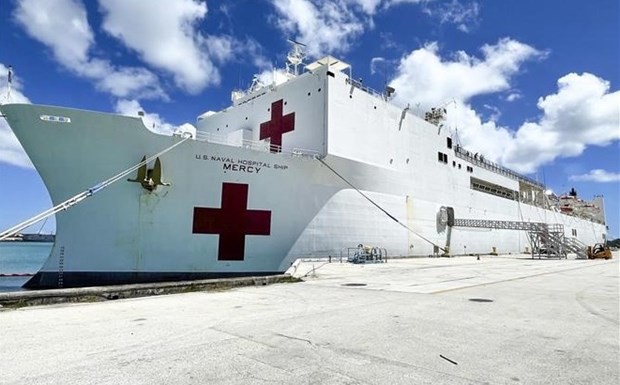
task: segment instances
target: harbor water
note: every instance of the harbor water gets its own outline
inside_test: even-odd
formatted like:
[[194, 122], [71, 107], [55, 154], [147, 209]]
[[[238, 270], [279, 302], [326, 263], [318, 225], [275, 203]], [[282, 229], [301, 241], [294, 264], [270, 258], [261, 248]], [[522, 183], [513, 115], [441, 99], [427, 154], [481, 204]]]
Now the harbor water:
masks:
[[13, 291], [21, 290], [21, 286], [34, 274], [38, 271], [48, 257], [52, 247], [53, 243], [43, 242], [0, 242], [0, 292]]

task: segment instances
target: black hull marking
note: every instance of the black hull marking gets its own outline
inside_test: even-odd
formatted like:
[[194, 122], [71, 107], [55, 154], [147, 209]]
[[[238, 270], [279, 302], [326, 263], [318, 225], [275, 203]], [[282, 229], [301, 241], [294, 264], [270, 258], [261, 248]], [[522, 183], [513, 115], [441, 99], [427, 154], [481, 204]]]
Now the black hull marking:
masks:
[[[71, 272], [63, 271], [63, 288], [71, 288], [95, 286], [103, 286], [129, 284], [166, 282], [189, 281], [205, 279], [230, 278], [254, 276], [268, 276], [282, 274], [282, 272], [229, 272], [225, 273], [203, 272]], [[38, 272], [23, 285], [23, 288], [32, 290], [47, 289], [59, 289], [59, 272]]]

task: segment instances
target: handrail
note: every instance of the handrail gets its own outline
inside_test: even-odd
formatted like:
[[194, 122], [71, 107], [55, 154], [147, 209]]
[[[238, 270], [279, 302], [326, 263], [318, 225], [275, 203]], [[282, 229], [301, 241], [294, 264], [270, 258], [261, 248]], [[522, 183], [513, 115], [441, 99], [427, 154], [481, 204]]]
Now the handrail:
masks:
[[464, 159], [476, 165], [499, 174], [507, 176], [513, 179], [533, 185], [543, 189], [545, 188], [545, 185], [533, 179], [518, 173], [510, 169], [490, 161], [477, 153], [472, 156], [472, 153], [457, 145], [454, 150], [457, 157]]
[[279, 153], [295, 156], [303, 157], [314, 158], [322, 154], [320, 151], [301, 148], [294, 148], [290, 150], [285, 150], [279, 145], [274, 145], [264, 141], [259, 141], [248, 139], [242, 139], [238, 140], [232, 139], [225, 135], [217, 134], [197, 130], [195, 139], [199, 141], [210, 143], [221, 144], [236, 147], [240, 147], [253, 150], [266, 152]]
[[380, 98], [386, 100], [386, 95], [370, 87], [365, 86], [364, 87], [362, 82], [350, 78], [346, 78], [346, 84], [350, 84], [354, 87], [372, 95]]

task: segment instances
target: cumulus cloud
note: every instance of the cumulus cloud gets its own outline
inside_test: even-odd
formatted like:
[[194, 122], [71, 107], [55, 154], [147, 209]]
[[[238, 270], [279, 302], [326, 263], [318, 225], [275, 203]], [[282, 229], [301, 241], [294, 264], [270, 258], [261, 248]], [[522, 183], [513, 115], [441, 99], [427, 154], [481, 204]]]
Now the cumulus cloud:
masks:
[[[2, 162], [21, 167], [28, 168], [33, 168], [32, 163], [14, 134], [5, 119], [0, 118], [0, 162]], [[30, 101], [22, 92], [22, 87], [20, 79], [14, 71], [12, 78], [10, 97], [8, 91], [8, 67], [0, 62], [0, 104], [13, 103], [25, 103], [29, 105]]]
[[233, 52], [233, 39], [226, 36], [204, 36], [199, 32], [200, 24], [207, 16], [207, 6], [205, 2], [190, 0], [167, 1], [165, 6], [154, 6], [151, 2], [143, 1], [109, 0], [99, 0], [103, 15], [102, 27], [109, 34], [122, 42], [125, 46], [138, 53], [142, 60], [152, 66], [165, 71], [172, 75], [176, 84], [190, 93], [197, 93], [209, 85], [220, 84], [220, 75], [213, 60], [223, 61], [229, 59]]
[[558, 157], [572, 157], [581, 155], [587, 146], [605, 146], [620, 139], [620, 91], [610, 92], [609, 82], [588, 73], [579, 74], [571, 73], [558, 79], [558, 92], [538, 99], [538, 107], [543, 114], [539, 121], [525, 123], [519, 128], [503, 154], [503, 161], [507, 164], [518, 165], [520, 169], [530, 172], [535, 170], [540, 165], [551, 161]]
[[96, 58], [90, 54], [94, 43], [94, 35], [88, 23], [86, 12], [83, 4], [76, 0], [19, 0], [14, 13], [15, 19], [31, 37], [41, 42], [51, 50], [56, 60], [64, 67], [76, 74], [94, 81], [97, 88], [118, 97], [125, 97], [138, 95], [142, 97], [166, 97], [159, 84], [156, 76], [145, 68], [123, 67], [115, 67], [109, 61]]
[[460, 140], [465, 147], [476, 152], [484, 153], [487, 158], [522, 172], [529, 173], [559, 157], [572, 157], [580, 155], [587, 146], [605, 146], [620, 138], [620, 91], [610, 92], [610, 83], [589, 73], [566, 75], [559, 79], [557, 92], [540, 98], [537, 105], [541, 112], [539, 120], [524, 122], [518, 128], [503, 127], [495, 121], [500, 117], [491, 105], [488, 109], [493, 113], [485, 121], [469, 103], [473, 96], [509, 92], [506, 99], [515, 101], [519, 94], [511, 84], [525, 62], [545, 58], [545, 53], [525, 44], [509, 39], [501, 39], [497, 44], [483, 46], [481, 59], [459, 52], [450, 59], [441, 57], [436, 43], [431, 43], [406, 55], [401, 61], [391, 85], [397, 89], [397, 100], [402, 104], [408, 103], [417, 104], [425, 111], [433, 106], [446, 105], [447, 101], [454, 100], [455, 104], [448, 103], [449, 111], [448, 124], [457, 127]]
[[166, 135], [170, 135], [179, 129], [185, 126], [191, 126], [188, 122], [179, 126], [176, 126], [169, 123], [157, 113], [150, 113], [146, 112], [137, 100], [122, 99], [122, 100], [117, 101], [115, 108], [116, 112], [122, 115], [137, 117], [139, 112], [144, 113], [142, 120], [146, 127], [153, 132]]
[[398, 90], [398, 99], [402, 101], [414, 101], [426, 109], [451, 100], [465, 101], [476, 95], [488, 94], [507, 90], [511, 88], [510, 79], [516, 75], [524, 62], [545, 57], [545, 53], [523, 43], [507, 38], [503, 38], [493, 45], [484, 45], [481, 49], [483, 56], [481, 60], [462, 51], [457, 52], [452, 59], [445, 60], [440, 56], [438, 43], [434, 42], [428, 43], [423, 47], [413, 51], [400, 60], [396, 75], [390, 84]]
[[579, 175], [573, 175], [568, 178], [572, 181], [589, 181], [602, 183], [615, 182], [620, 182], [620, 173], [609, 172], [605, 170], [601, 169], [592, 169], [588, 173]]

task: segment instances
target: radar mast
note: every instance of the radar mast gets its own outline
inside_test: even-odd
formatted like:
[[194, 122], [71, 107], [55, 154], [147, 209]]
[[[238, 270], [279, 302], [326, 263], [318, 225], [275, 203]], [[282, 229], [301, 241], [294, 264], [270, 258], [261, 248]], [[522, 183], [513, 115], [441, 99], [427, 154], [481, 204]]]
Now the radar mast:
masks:
[[294, 40], [288, 39], [288, 41], [291, 45], [291, 49], [287, 55], [287, 60], [286, 67], [287, 73], [295, 76], [299, 75], [299, 65], [303, 64], [303, 60], [304, 60], [306, 56], [304, 50], [306, 46], [305, 44], [298, 42]]

